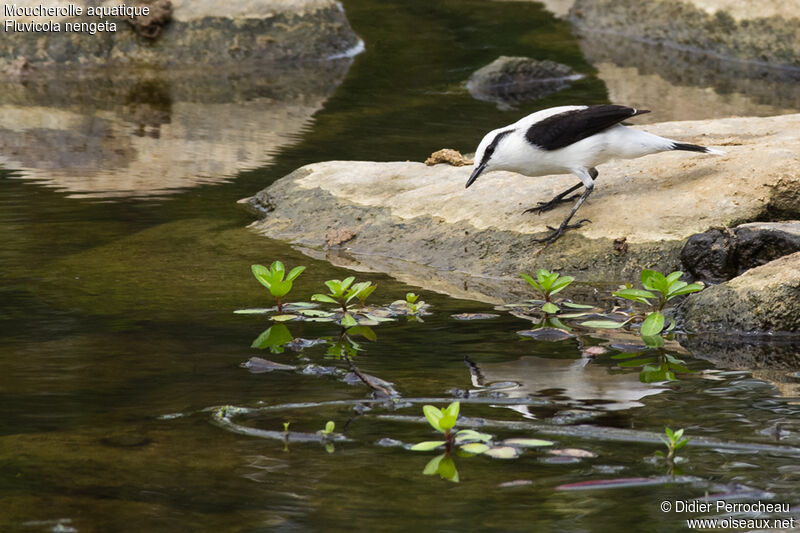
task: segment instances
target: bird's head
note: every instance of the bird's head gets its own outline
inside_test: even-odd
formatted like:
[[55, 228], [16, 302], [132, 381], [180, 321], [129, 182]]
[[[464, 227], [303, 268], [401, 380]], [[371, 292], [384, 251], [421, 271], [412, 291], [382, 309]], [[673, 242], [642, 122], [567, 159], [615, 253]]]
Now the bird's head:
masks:
[[474, 160], [473, 171], [466, 184], [467, 189], [482, 173], [494, 170], [500, 170], [504, 169], [506, 144], [504, 141], [511, 134], [513, 130], [507, 129], [498, 129], [488, 133], [481, 141], [476, 151]]

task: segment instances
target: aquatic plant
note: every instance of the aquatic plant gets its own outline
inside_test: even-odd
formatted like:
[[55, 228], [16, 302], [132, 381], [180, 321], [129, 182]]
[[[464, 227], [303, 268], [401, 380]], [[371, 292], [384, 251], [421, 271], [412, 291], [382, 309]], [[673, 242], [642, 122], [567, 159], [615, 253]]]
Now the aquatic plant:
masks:
[[335, 423], [336, 422], [328, 420], [323, 430], [322, 428], [319, 432], [320, 434], [325, 437], [332, 435], [334, 431], [335, 427]]
[[560, 308], [551, 300], [552, 296], [563, 290], [574, 281], [574, 277], [561, 275], [556, 272], [551, 272], [545, 269], [539, 269], [536, 273], [536, 279], [526, 273], [522, 273], [521, 277], [537, 290], [537, 291], [544, 299], [544, 303], [541, 308], [545, 313], [551, 314], [560, 311]]
[[660, 437], [667, 449], [666, 455], [663, 451], [656, 451], [655, 455], [665, 458], [669, 468], [669, 474], [674, 476], [674, 470], [676, 451], [688, 444], [691, 438], [683, 437], [684, 433], [684, 429], [680, 429], [674, 431], [668, 427], [665, 427], [665, 437]]
[[[662, 311], [667, 302], [675, 297], [701, 291], [705, 286], [700, 283], [688, 283], [679, 279], [684, 274], [680, 271], [675, 271], [666, 276], [656, 271], [648, 269], [643, 269], [640, 276], [640, 280], [644, 289], [634, 289], [629, 285], [613, 293], [612, 295], [644, 304], [656, 308], [653, 312], [648, 313], [641, 325], [640, 331], [643, 338], [659, 335], [665, 328], [666, 318]], [[670, 319], [670, 324], [667, 328], [667, 332], [674, 327], [674, 322]]]
[[257, 264], [251, 265], [251, 271], [257, 280], [268, 289], [277, 302], [277, 309], [280, 314], [283, 310], [282, 300], [291, 290], [293, 285], [293, 281], [305, 270], [306, 266], [298, 266], [289, 271], [288, 276], [285, 272], [285, 268], [282, 262], [276, 260], [268, 268], [262, 265]]
[[423, 405], [423, 412], [429, 424], [437, 431], [444, 434], [444, 440], [418, 442], [409, 448], [414, 451], [430, 451], [444, 446], [444, 453], [430, 460], [422, 472], [427, 475], [438, 474], [443, 478], [451, 481], [458, 482], [458, 474], [450, 454], [457, 445], [460, 455], [472, 455], [483, 454], [494, 458], [511, 459], [519, 455], [521, 447], [529, 447], [552, 446], [553, 442], [537, 439], [518, 438], [506, 440], [497, 445], [493, 444], [493, 435], [469, 429], [464, 429], [454, 432], [453, 430], [457, 423], [460, 409], [460, 402], [451, 402], [444, 410], [431, 405]]
[[[667, 327], [667, 318], [662, 312], [667, 302], [678, 296], [689, 294], [700, 291], [705, 287], [702, 283], [688, 283], [679, 279], [684, 274], [680, 271], [673, 272], [666, 276], [656, 271], [648, 269], [643, 269], [639, 278], [644, 289], [635, 289], [630, 282], [611, 294], [615, 296], [650, 306], [655, 310], [645, 314], [640, 327], [640, 333], [646, 344], [650, 347], [660, 347], [664, 342], [657, 338], [661, 333], [670, 331], [675, 327], [675, 323], [670, 319]], [[607, 329], [620, 328], [637, 318], [635, 314], [623, 322], [608, 320], [593, 320], [580, 323], [581, 326]]]
[[324, 282], [329, 290], [327, 294], [318, 293], [313, 295], [311, 299], [318, 302], [331, 303], [340, 306], [343, 314], [342, 321], [342, 325], [348, 325], [344, 322], [347, 317], [352, 318], [348, 311], [348, 304], [357, 297], [363, 306], [367, 297], [374, 291], [377, 286], [368, 281], [358, 283], [354, 283], [355, 277], [351, 276], [341, 280], [328, 280]]

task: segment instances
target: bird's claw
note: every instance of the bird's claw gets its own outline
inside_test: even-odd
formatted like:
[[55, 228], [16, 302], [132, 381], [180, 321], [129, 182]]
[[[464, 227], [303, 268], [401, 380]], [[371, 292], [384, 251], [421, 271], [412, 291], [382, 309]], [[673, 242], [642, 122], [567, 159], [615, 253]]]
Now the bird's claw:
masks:
[[536, 206], [531, 208], [526, 209], [523, 213], [528, 213], [541, 214], [548, 211], [553, 209], [559, 205], [559, 204], [568, 202], [574, 199], [578, 195], [574, 195], [564, 198], [555, 198], [547, 202], [538, 202]]
[[567, 229], [576, 229], [582, 227], [586, 223], [590, 223], [590, 219], [583, 219], [575, 223], [562, 225], [558, 228], [554, 228], [551, 226], [546, 226], [551, 232], [550, 234], [542, 238], [533, 239], [533, 242], [540, 243], [551, 243], [558, 239]]

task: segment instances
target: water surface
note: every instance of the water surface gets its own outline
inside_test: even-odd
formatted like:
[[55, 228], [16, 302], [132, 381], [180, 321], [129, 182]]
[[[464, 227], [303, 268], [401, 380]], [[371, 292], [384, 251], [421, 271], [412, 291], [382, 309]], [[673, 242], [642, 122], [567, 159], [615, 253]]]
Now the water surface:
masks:
[[[671, 345], [695, 372], [672, 384], [642, 385], [636, 369], [618, 368], [613, 349], [591, 361], [580, 354], [589, 345], [611, 346], [603, 336], [585, 335], [556, 342], [539, 342], [516, 335], [532, 324], [484, 304], [449, 298], [372, 273], [350, 272], [304, 256], [285, 244], [253, 234], [245, 227], [253, 219], [235, 203], [303, 164], [330, 159], [419, 160], [441, 147], [472, 151], [483, 132], [549, 105], [608, 102], [608, 91], [565, 23], [533, 3], [345, 1], [351, 23], [366, 43], [366, 52], [351, 61], [269, 79], [229, 72], [196, 84], [177, 75], [149, 74], [138, 80], [108, 74], [92, 91], [102, 104], [93, 104], [67, 85], [21, 85], [1, 98], [3, 165], [0, 169], [0, 391], [1, 500], [0, 527], [3, 531], [112, 531], [479, 530], [560, 531], [683, 530], [682, 516], [660, 512], [662, 499], [692, 499], [708, 493], [736, 493], [745, 501], [796, 502], [797, 457], [789, 447], [800, 446], [797, 391], [784, 383], [786, 371], [725, 370]], [[366, 387], [295, 372], [252, 373], [239, 365], [254, 355], [289, 364], [347, 366], [325, 356], [325, 347], [272, 355], [249, 345], [270, 323], [262, 316], [233, 315], [234, 309], [270, 305], [270, 298], [249, 274], [250, 264], [276, 260], [308, 266], [292, 293], [301, 301], [322, 290], [324, 280], [352, 275], [378, 283], [373, 303], [386, 304], [414, 290], [432, 307], [422, 323], [401, 319], [375, 328], [378, 338], [356, 357], [360, 370], [392, 382], [404, 400], [392, 408], [379, 404], [358, 416], [353, 406], [370, 397]], [[457, 458], [460, 484], [421, 474], [431, 455], [377, 444], [388, 438], [408, 443], [436, 438], [421, 417], [422, 398], [441, 406], [470, 391], [461, 414], [491, 421], [484, 430], [502, 438], [535, 436], [592, 452], [596, 457], [559, 461], [543, 450], [526, 451], [519, 459]], [[567, 64], [588, 77], [544, 99], [507, 110], [471, 98], [461, 84], [471, 72], [502, 54], [550, 58]], [[678, 478], [641, 487], [569, 491], [555, 488], [580, 481], [666, 475], [665, 464], [651, 460], [664, 426], [683, 427], [692, 436], [754, 447], [692, 446], [685, 448]], [[258, 408], [300, 402], [311, 405], [257, 411], [235, 420], [251, 428], [280, 431], [287, 420], [293, 431], [314, 433], [330, 419], [349, 439], [329, 452], [317, 443], [290, 443], [239, 434], [213, 422], [213, 408], [224, 405]], [[313, 338], [337, 333], [330, 323], [289, 323], [294, 337]], [[494, 311], [499, 318], [464, 323], [451, 314]], [[688, 118], [663, 112], [662, 119]]]

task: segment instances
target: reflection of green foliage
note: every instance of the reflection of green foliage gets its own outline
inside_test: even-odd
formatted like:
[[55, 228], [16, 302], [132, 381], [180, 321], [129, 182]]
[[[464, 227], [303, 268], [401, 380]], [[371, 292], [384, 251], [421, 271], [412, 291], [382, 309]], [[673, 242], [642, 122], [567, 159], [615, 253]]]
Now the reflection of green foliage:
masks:
[[[612, 356], [613, 359], [622, 360], [617, 364], [623, 368], [641, 367], [640, 376], [640, 381], [647, 383], [652, 383], [666, 381], [676, 381], [675, 372], [686, 373], [691, 373], [692, 371], [686, 367], [684, 361], [667, 353], [659, 347], [650, 355], [648, 355], [649, 350], [640, 351], [633, 353], [623, 353]], [[658, 339], [663, 345], [663, 340], [659, 335], [653, 338]]]
[[561, 291], [574, 281], [574, 278], [570, 276], [562, 276], [556, 272], [550, 272], [545, 269], [539, 269], [536, 274], [536, 279], [524, 273], [520, 276], [527, 281], [531, 286], [535, 288], [544, 299], [545, 303], [542, 306], [542, 310], [546, 313], [556, 313], [561, 309], [551, 301], [552, 296]]
[[252, 265], [251, 269], [256, 279], [269, 290], [272, 296], [276, 298], [277, 304], [278, 312], [282, 312], [282, 298], [288, 294], [292, 289], [293, 281], [305, 270], [305, 266], [300, 266], [293, 268], [286, 276], [284, 264], [280, 261], [274, 261], [268, 269], [262, 265]]
[[[320, 302], [336, 304], [340, 306], [345, 317], [349, 316], [348, 313], [348, 304], [355, 298], [359, 299], [363, 307], [367, 298], [377, 287], [368, 281], [358, 283], [354, 283], [355, 278], [351, 276], [341, 280], [329, 280], [324, 283], [330, 291], [326, 294], [314, 294], [311, 299]], [[342, 325], [348, 326], [343, 321]]]
[[271, 353], [281, 353], [285, 350], [285, 345], [292, 341], [293, 337], [286, 325], [281, 323], [277, 323], [264, 331], [252, 342], [251, 347], [261, 349], [268, 348]]
[[326, 355], [331, 356], [337, 359], [346, 359], [355, 357], [358, 351], [362, 350], [360, 343], [355, 341], [352, 337], [359, 336], [373, 342], [377, 340], [377, 336], [371, 328], [367, 326], [354, 326], [343, 330], [339, 335], [325, 338], [329, 345]]
[[449, 454], [443, 453], [430, 460], [426, 465], [423, 471], [423, 475], [430, 475], [439, 474], [441, 478], [458, 483], [459, 479], [458, 473], [453, 459]]

